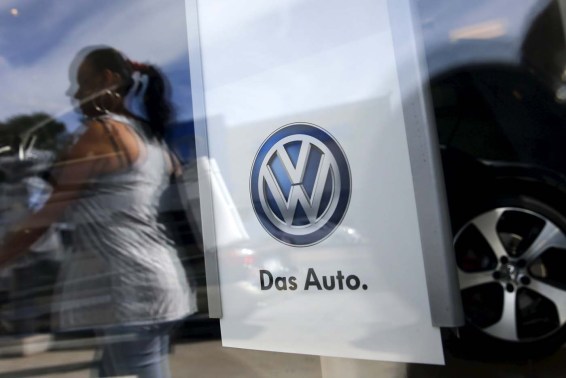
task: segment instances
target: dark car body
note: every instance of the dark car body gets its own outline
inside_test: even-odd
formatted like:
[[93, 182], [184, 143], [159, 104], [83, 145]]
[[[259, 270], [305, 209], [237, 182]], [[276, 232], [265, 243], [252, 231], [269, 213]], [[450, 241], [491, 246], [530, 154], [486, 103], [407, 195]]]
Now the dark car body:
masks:
[[[481, 1], [477, 2], [420, 0], [418, 4], [429, 72], [431, 93], [442, 158], [464, 308], [468, 325], [460, 334], [470, 344], [487, 346], [490, 354], [530, 355], [552, 351], [563, 343], [566, 288], [564, 249], [566, 245], [551, 238], [543, 240], [545, 227], [552, 225], [560, 239], [564, 233], [566, 208], [566, 119], [565, 93], [566, 87], [566, 50], [563, 5], [557, 1]], [[536, 259], [527, 261], [523, 256], [540, 247]], [[483, 273], [486, 279], [468, 287], [470, 278], [478, 279]], [[494, 218], [489, 230], [482, 226], [491, 214]], [[504, 256], [495, 251], [499, 246]]]

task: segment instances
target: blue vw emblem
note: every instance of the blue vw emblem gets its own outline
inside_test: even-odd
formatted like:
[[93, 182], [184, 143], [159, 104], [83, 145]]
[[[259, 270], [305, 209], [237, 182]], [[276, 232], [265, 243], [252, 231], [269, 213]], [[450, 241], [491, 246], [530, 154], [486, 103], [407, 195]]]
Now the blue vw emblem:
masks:
[[284, 126], [270, 135], [260, 148], [254, 160], [250, 182], [251, 199], [256, 214], [260, 222], [267, 232], [280, 242], [293, 246], [307, 246], [315, 244], [327, 238], [343, 220], [348, 207], [351, 190], [351, 178], [349, 166], [343, 151], [335, 139], [326, 131], [314, 125], [303, 123], [297, 123]]

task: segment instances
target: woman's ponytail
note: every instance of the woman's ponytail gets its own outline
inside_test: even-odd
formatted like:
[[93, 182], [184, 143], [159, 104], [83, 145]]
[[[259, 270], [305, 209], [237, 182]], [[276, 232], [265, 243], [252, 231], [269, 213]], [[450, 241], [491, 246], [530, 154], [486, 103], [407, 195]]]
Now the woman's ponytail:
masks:
[[164, 138], [166, 125], [170, 120], [172, 116], [172, 108], [169, 102], [169, 90], [168, 83], [160, 72], [154, 65], [132, 63], [133, 71], [138, 71], [142, 77], [146, 75], [147, 79], [144, 92], [141, 99], [144, 107], [148, 122], [154, 136], [161, 140]]

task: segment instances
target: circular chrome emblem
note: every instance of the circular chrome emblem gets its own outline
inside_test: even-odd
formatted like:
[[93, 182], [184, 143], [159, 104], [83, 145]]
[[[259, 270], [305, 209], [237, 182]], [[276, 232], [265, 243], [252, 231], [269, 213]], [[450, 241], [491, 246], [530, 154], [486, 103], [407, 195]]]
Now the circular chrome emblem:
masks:
[[344, 218], [349, 203], [351, 190], [351, 177], [348, 162], [342, 149], [337, 142], [328, 132], [314, 125], [303, 123], [297, 123], [284, 126], [270, 135], [260, 148], [254, 160], [250, 182], [251, 200], [258, 219], [267, 232], [282, 243], [294, 246], [307, 246], [315, 244], [323, 240], [331, 234]]

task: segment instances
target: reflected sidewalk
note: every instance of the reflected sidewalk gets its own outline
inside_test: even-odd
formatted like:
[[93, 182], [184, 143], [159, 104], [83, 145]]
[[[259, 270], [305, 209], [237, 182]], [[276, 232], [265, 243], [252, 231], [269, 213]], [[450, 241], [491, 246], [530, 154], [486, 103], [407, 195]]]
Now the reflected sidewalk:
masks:
[[[173, 377], [220, 378], [224, 377], [243, 378], [289, 378], [293, 377], [312, 378], [322, 378], [320, 357], [315, 356], [255, 351], [230, 348], [222, 348], [220, 340], [205, 340], [203, 341], [182, 341], [174, 346], [170, 356], [170, 361]], [[447, 366], [408, 365], [401, 364], [370, 362], [375, 368], [375, 376], [387, 378], [446, 378], [458, 376], [464, 378], [490, 377], [537, 378], [563, 377], [566, 363], [566, 349], [562, 348], [557, 354], [542, 360], [517, 363], [489, 363], [456, 359], [447, 356]], [[94, 347], [79, 349], [57, 350], [25, 357], [4, 358], [0, 359], [0, 378], [11, 377], [35, 377], [90, 378], [95, 356]], [[355, 372], [351, 372], [351, 377], [356, 377]]]
[[[281, 378], [294, 377], [317, 378], [321, 377], [319, 357], [243, 350], [222, 347], [219, 340], [206, 341], [182, 341], [174, 346], [170, 356], [171, 371], [174, 377], [208, 377], [261, 378], [266, 377]], [[93, 348], [78, 350], [59, 350], [23, 357], [0, 358], [0, 378], [40, 377], [85, 378], [91, 378], [91, 370], [94, 364], [95, 352]]]

